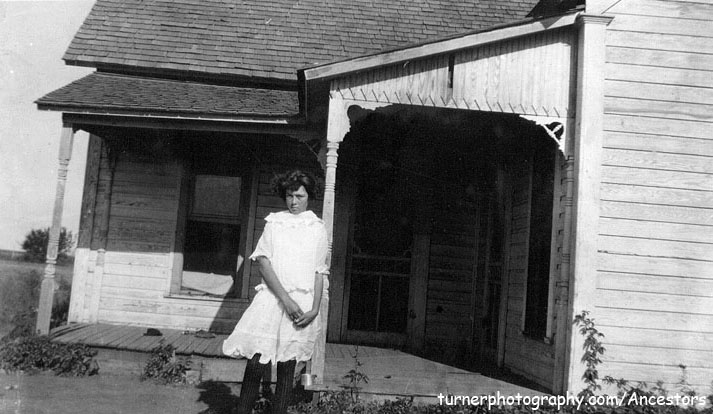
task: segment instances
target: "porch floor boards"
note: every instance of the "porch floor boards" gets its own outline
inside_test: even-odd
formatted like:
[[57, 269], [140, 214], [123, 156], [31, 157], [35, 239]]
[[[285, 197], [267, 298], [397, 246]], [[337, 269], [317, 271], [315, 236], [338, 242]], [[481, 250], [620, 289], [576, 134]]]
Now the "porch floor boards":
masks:
[[[432, 361], [396, 350], [374, 347], [327, 343], [325, 353], [325, 382], [309, 388], [315, 391], [340, 391], [349, 382], [343, 377], [354, 368], [357, 360], [362, 364], [357, 369], [368, 376], [368, 383], [359, 383], [360, 394], [374, 398], [413, 397], [419, 401], [434, 403], [439, 394], [466, 395], [486, 395], [498, 392], [502, 395], [541, 395], [541, 392]], [[170, 329], [160, 329], [162, 336], [145, 336], [146, 327], [140, 327], [104, 324], [73, 324], [55, 329], [49, 334], [54, 341], [62, 343], [81, 343], [92, 347], [123, 351], [148, 352], [162, 344], [170, 344], [176, 347], [176, 354], [193, 355], [209, 358], [222, 358], [230, 361], [239, 362], [222, 354], [222, 342], [228, 335], [215, 334], [214, 338], [203, 338], [196, 336], [194, 331], [185, 331]]]

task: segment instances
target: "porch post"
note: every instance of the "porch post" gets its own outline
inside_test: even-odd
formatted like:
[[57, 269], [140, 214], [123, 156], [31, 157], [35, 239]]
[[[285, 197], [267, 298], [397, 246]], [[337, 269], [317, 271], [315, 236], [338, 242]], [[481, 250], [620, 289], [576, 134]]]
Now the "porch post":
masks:
[[554, 393], [564, 393], [566, 385], [565, 381], [567, 366], [567, 332], [572, 319], [568, 310], [569, 298], [569, 281], [571, 265], [572, 216], [574, 187], [574, 159], [570, 150], [564, 157], [564, 193], [562, 202], [564, 208], [562, 246], [560, 271], [559, 276], [555, 284], [555, 307], [556, 311], [555, 344], [555, 361], [553, 389]]
[[[328, 243], [327, 265], [331, 267], [331, 261], [333, 242], [334, 211], [336, 190], [336, 174], [339, 144], [349, 130], [349, 120], [346, 112], [347, 108], [343, 100], [334, 101], [330, 99], [326, 146], [327, 148], [325, 166], [325, 187], [322, 213], [327, 233]], [[314, 384], [324, 384], [324, 378], [326, 341], [327, 335], [329, 300], [328, 280], [325, 280], [320, 310], [321, 329], [315, 343], [315, 347], [310, 367], [310, 372], [313, 377]]]
[[50, 323], [54, 292], [56, 288], [55, 276], [61, 228], [61, 224], [68, 167], [71, 157], [74, 134], [73, 125], [64, 123], [60, 139], [59, 156], [58, 155], [59, 163], [57, 174], [57, 180], [52, 223], [49, 233], [44, 277], [41, 286], [36, 326], [36, 331], [43, 336], [49, 333]]
[[600, 202], [601, 167], [604, 107], [603, 102], [605, 59], [606, 26], [611, 22], [612, 17], [601, 15], [583, 14], [578, 17], [579, 29], [576, 104], [576, 122], [574, 134], [574, 202], [572, 230], [571, 272], [568, 317], [569, 333], [568, 348], [564, 382], [567, 391], [576, 392], [584, 387], [581, 377], [584, 367], [580, 362], [582, 356], [583, 337], [570, 325], [574, 315], [584, 310], [595, 312], [597, 243]]

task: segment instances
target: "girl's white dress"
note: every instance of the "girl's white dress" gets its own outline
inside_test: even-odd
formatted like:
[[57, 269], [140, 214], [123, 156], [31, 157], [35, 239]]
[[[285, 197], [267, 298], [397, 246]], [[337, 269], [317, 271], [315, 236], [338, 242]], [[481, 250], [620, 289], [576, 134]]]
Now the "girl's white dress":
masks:
[[[329, 273], [326, 263], [327, 247], [327, 234], [323, 222], [310, 210], [297, 214], [293, 214], [287, 211], [269, 214], [265, 219], [266, 223], [264, 230], [250, 259], [255, 261], [260, 255], [269, 259], [278, 279], [291, 298], [299, 305], [303, 312], [310, 311], [313, 303], [315, 273]], [[252, 358], [255, 353], [261, 353], [260, 363], [294, 360], [305, 361], [311, 359], [315, 340], [320, 328], [320, 317], [315, 318], [308, 326], [301, 328], [297, 327], [286, 313], [281, 303], [264, 282], [255, 288], [258, 292], [230, 335], [223, 343], [223, 353], [229, 356]]]

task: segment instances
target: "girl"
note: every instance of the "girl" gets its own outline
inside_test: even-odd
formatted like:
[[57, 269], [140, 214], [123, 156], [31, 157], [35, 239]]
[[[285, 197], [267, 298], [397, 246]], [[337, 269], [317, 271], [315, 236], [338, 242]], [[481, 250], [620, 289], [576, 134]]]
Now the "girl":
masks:
[[230, 336], [224, 341], [223, 352], [228, 356], [248, 358], [238, 404], [238, 414], [249, 414], [257, 397], [261, 379], [267, 363], [277, 362], [277, 384], [272, 404], [272, 414], [285, 414], [290, 399], [295, 368], [297, 361], [306, 361], [311, 358], [316, 337], [320, 327], [318, 315], [322, 294], [324, 276], [329, 272], [326, 264], [327, 248], [327, 234], [324, 224], [311, 210], [307, 210], [309, 202], [315, 199], [316, 184], [314, 178], [303, 172], [295, 170], [278, 177], [275, 183], [275, 190], [285, 203], [288, 210], [269, 214], [265, 219], [265, 228], [250, 259], [257, 262], [264, 282], [256, 287], [257, 293]]

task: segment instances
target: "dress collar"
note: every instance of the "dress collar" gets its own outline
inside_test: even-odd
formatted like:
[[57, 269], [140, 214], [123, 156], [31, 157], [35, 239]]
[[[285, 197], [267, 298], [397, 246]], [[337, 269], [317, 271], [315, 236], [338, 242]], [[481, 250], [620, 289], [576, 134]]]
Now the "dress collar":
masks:
[[323, 221], [311, 210], [307, 210], [301, 213], [297, 214], [291, 214], [288, 210], [284, 210], [279, 212], [271, 213], [265, 218], [265, 221], [275, 223], [305, 224], [320, 223]]

